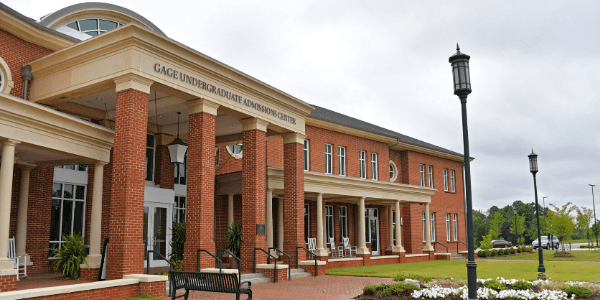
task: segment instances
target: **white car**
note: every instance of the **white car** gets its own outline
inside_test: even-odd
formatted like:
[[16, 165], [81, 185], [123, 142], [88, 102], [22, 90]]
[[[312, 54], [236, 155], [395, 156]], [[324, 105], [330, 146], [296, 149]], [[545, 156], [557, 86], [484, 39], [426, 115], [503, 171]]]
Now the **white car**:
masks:
[[[542, 248], [546, 249], [550, 249], [550, 248], [554, 249], [558, 249], [560, 243], [559, 239], [555, 236], [552, 236], [551, 240], [548, 236], [541, 236], [541, 244]], [[533, 248], [536, 249], [539, 247], [538, 244], [538, 239], [535, 239], [532, 243]]]

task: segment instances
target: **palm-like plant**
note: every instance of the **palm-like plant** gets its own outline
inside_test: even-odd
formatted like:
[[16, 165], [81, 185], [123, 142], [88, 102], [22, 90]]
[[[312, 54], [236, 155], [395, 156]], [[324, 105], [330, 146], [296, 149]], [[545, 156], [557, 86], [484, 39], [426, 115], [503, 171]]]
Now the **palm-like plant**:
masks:
[[240, 257], [240, 253], [241, 243], [243, 242], [242, 229], [242, 225], [239, 223], [235, 223], [234, 221], [229, 227], [229, 229], [227, 235], [227, 246], [230, 250], [235, 256]]
[[84, 242], [82, 237], [79, 233], [71, 236], [67, 235], [63, 235], [63, 239], [65, 242], [60, 249], [53, 249], [54, 253], [54, 258], [56, 258], [53, 264], [53, 267], [55, 271], [62, 269], [62, 273], [68, 278], [72, 279], [78, 279], [79, 275], [75, 278], [75, 272], [79, 271], [81, 263], [85, 263], [89, 270], [89, 266], [86, 260], [87, 254], [87, 246]]

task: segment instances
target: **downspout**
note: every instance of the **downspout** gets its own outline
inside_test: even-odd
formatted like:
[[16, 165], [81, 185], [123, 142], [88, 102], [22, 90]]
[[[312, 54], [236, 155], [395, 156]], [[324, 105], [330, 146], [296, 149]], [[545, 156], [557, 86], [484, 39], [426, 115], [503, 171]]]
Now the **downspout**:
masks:
[[32, 79], [32, 68], [28, 65], [21, 67], [21, 75], [24, 82], [23, 99], [26, 100], [27, 100], [27, 96], [28, 86], [29, 83]]
[[389, 146], [390, 149], [399, 144], [400, 142], [400, 138], [397, 138], [397, 142], [393, 145]]

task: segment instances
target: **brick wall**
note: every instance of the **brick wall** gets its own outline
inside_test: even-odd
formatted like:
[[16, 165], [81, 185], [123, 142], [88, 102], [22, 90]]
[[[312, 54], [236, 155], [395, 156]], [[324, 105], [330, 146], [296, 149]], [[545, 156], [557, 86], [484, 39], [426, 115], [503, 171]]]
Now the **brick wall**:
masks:
[[21, 76], [21, 68], [29, 63], [29, 62], [54, 52], [51, 50], [28, 42], [4, 30], [0, 29], [0, 50], [0, 56], [7, 64], [11, 72], [14, 83], [14, 86], [10, 93], [12, 95], [20, 98], [23, 97], [23, 89], [24, 85]]
[[20, 183], [21, 177], [21, 171], [22, 167], [19, 165], [14, 165], [13, 178], [12, 188], [11, 203], [11, 207], [9, 233], [9, 238], [16, 236], [17, 218], [19, 202]]
[[[296, 259], [295, 254], [296, 247], [305, 246], [304, 237], [304, 216], [303, 212], [304, 200], [304, 183], [303, 160], [303, 145], [299, 143], [289, 143], [284, 145], [284, 203], [284, 218], [285, 222], [284, 235], [284, 247], [283, 251], [291, 255], [293, 261]], [[298, 260], [304, 260], [306, 256], [305, 252], [298, 252]]]
[[26, 253], [30, 255], [29, 259], [33, 262], [33, 266], [28, 267], [28, 273], [34, 274], [51, 270], [51, 265], [48, 259], [49, 255], [48, 247], [49, 248], [50, 229], [52, 198], [52, 189], [54, 170], [53, 166], [35, 167], [31, 172], [27, 219], [28, 219]]
[[3, 276], [0, 276], [0, 293], [6, 292], [15, 291], [16, 289], [17, 276], [15, 275], [7, 275]]
[[110, 218], [111, 206], [112, 184], [113, 158], [114, 147], [110, 152], [110, 159], [109, 163], [104, 166], [103, 179], [103, 191], [102, 198], [103, 196], [102, 209], [101, 236], [101, 247], [104, 247], [104, 243], [105, 239], [109, 237]]

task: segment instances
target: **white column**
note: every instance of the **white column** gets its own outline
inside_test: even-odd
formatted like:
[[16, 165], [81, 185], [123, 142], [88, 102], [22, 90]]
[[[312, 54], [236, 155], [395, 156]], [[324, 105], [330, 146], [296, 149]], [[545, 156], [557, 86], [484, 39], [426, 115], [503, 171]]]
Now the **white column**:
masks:
[[30, 176], [31, 170], [34, 166], [24, 166], [21, 170], [21, 178], [19, 196], [19, 203], [17, 220], [16, 241], [16, 251], [17, 255], [26, 255], [27, 225], [28, 201], [29, 194]]
[[15, 156], [15, 146], [20, 142], [13, 140], [4, 140], [2, 143], [2, 153], [0, 169], [0, 270], [13, 269], [13, 262], [8, 260], [8, 244], [10, 220], [11, 202], [12, 186], [14, 166]]
[[317, 248], [315, 252], [316, 256], [329, 256], [325, 248], [324, 237], [324, 222], [323, 224], [324, 216], [323, 196], [320, 192], [317, 196], [317, 205], [316, 209], [317, 213]]
[[229, 227], [233, 224], [234, 220], [234, 194], [228, 194], [228, 227]]
[[430, 224], [431, 224], [429, 208], [429, 203], [425, 204], [425, 217], [426, 229], [425, 227], [426, 233], [426, 242], [424, 248], [423, 246], [423, 251], [433, 251], [433, 248], [431, 244], [431, 228]]
[[396, 217], [395, 215], [396, 229], [395, 227], [396, 233], [396, 244], [392, 251], [395, 252], [405, 252], [405, 250], [402, 245], [401, 230], [401, 224], [400, 205], [400, 201], [396, 201], [395, 205]]
[[101, 230], [102, 212], [103, 178], [103, 170], [105, 163], [103, 162], [96, 162], [94, 166], [94, 177], [93, 186], [92, 205], [90, 229], [90, 253], [87, 259], [90, 268], [99, 268], [101, 261]]
[[358, 226], [358, 243], [357, 254], [371, 254], [366, 246], [366, 234], [365, 229], [366, 231], [365, 222], [365, 199], [363, 196], [359, 201], [359, 205]]
[[267, 248], [273, 247], [273, 227], [272, 208], [272, 204], [273, 190], [271, 189], [267, 189], [266, 194], [266, 236]]
[[[393, 205], [388, 205], [388, 225], [389, 231], [388, 229], [389, 235], [389, 245], [386, 250], [393, 250], [394, 244], [393, 238], [394, 236], [394, 227], [393, 222], [394, 224], [393, 215]], [[395, 225], [398, 226], [399, 226], [399, 224]]]
[[278, 200], [278, 248], [283, 250], [284, 230], [284, 219], [283, 221], [284, 215], [284, 204], [283, 197], [279, 197]]

